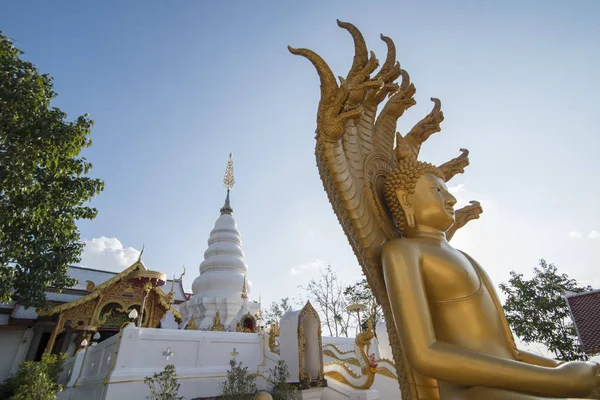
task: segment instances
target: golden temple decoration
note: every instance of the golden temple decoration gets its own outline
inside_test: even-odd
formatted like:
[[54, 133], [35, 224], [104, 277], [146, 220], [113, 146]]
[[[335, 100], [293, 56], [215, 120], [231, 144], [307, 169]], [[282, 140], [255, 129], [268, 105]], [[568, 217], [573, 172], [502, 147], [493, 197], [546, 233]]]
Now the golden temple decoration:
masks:
[[[139, 269], [129, 274], [128, 278], [132, 280], [158, 281], [166, 282], [167, 278], [166, 274], [162, 272], [154, 271], [143, 269]], [[149, 291], [152, 286], [150, 285], [147, 291]]]
[[233, 187], [235, 183], [232, 155], [230, 152], [229, 159], [227, 163], [226, 170], [223, 182], [225, 187], [227, 188], [227, 194], [224, 206], [220, 210], [221, 213], [232, 214], [233, 210], [230, 204], [230, 191]]
[[469, 205], [460, 209], [455, 212], [455, 222], [446, 232], [446, 236], [448, 241], [452, 239], [457, 230], [464, 226], [470, 221], [475, 219], [479, 219], [480, 215], [483, 211], [483, 210], [479, 202], [475, 201], [470, 201]]
[[234, 172], [232, 156], [232, 153], [229, 154], [229, 159], [227, 163], [226, 170], [223, 182], [228, 191], [232, 189], [235, 183]]
[[145, 247], [145, 245], [143, 245], [138, 257], [138, 262], [141, 263], [142, 261], [142, 257]]
[[224, 325], [221, 322], [220, 316], [220, 312], [217, 310], [215, 315], [213, 318], [213, 324], [211, 328], [211, 331], [225, 331]]
[[[384, 359], [377, 360], [374, 354], [369, 354], [368, 351], [375, 334], [372, 324], [373, 314], [367, 319], [367, 329], [356, 336], [354, 350], [352, 351], [342, 351], [333, 344], [326, 345], [323, 350], [323, 354], [335, 359], [336, 361], [329, 363], [325, 363], [324, 367], [325, 371], [325, 376], [343, 383], [357, 389], [365, 390], [371, 387], [375, 379], [375, 375], [380, 374], [395, 379], [399, 378], [394, 373], [395, 368], [394, 364]], [[355, 373], [347, 364], [357, 366], [361, 368], [361, 374]]]
[[[139, 312], [144, 327], [157, 327], [167, 310], [171, 310], [178, 321], [182, 319], [180, 313], [172, 307], [171, 298], [158, 287], [151, 285], [148, 280], [140, 286], [140, 279], [157, 281], [167, 279], [164, 273], [146, 270], [141, 262], [136, 262], [130, 267], [99, 285], [95, 285], [91, 292], [74, 301], [59, 305], [45, 312], [40, 311], [40, 315], [57, 318], [57, 322], [50, 337], [46, 352], [51, 352], [57, 336], [67, 328], [84, 332], [92, 332], [102, 328], [118, 329], [122, 324], [129, 321], [128, 313], [134, 308]], [[141, 313], [141, 304], [146, 297], [145, 313]]]
[[[299, 378], [301, 382], [306, 381], [312, 381], [313, 378], [321, 382], [324, 378], [323, 362], [322, 341], [321, 321], [318, 313], [308, 300], [304, 307], [300, 311], [298, 315], [298, 348], [299, 370]], [[311, 377], [306, 368], [306, 352], [307, 348], [306, 337], [304, 330], [303, 320], [309, 316], [314, 318], [316, 320], [317, 330], [317, 336], [318, 344], [317, 342], [319, 370], [317, 377]]]
[[94, 282], [90, 280], [86, 280], [86, 289], [88, 292], [92, 292], [95, 288], [95, 286]]
[[243, 285], [241, 294], [241, 298], [243, 299], [247, 299], [248, 297], [247, 290], [247, 286], [246, 275], [244, 275]]
[[245, 333], [255, 333], [259, 331], [259, 329], [257, 325], [257, 320], [255, 316], [249, 311], [246, 315], [242, 316], [239, 322], [241, 327], [241, 331]]
[[315, 153], [320, 176], [332, 207], [354, 251], [385, 318], [403, 400], [426, 399], [475, 399], [490, 398], [508, 400], [584, 396], [598, 384], [598, 365], [567, 363], [560, 365], [555, 361], [517, 350], [510, 329], [494, 287], [483, 269], [468, 255], [453, 248], [448, 242], [456, 230], [481, 214], [483, 208], [476, 202], [455, 212], [456, 199], [449, 193], [446, 183], [469, 164], [468, 151], [461, 149], [461, 155], [438, 167], [418, 160], [421, 145], [438, 131], [444, 118], [439, 100], [433, 97], [433, 110], [404, 135], [396, 132], [398, 119], [416, 103], [414, 96], [416, 90], [407, 73], [396, 60], [396, 47], [390, 38], [381, 36], [388, 49], [386, 59], [378, 72], [373, 75], [379, 64], [373, 52], [369, 53], [361, 32], [351, 24], [338, 21], [338, 25], [350, 33], [354, 42], [355, 55], [349, 73], [338, 82], [326, 62], [312, 50], [287, 47], [291, 53], [307, 58], [317, 70], [321, 84], [321, 96], [317, 112], [316, 146]]
[[195, 316], [192, 316], [185, 329], [188, 330], [198, 330], [197, 322], [196, 321]]
[[269, 333], [269, 347], [270, 351], [278, 354], [280, 353], [279, 346], [279, 342], [278, 344], [277, 338], [279, 335], [279, 327], [278, 323], [272, 323], [270, 324]]

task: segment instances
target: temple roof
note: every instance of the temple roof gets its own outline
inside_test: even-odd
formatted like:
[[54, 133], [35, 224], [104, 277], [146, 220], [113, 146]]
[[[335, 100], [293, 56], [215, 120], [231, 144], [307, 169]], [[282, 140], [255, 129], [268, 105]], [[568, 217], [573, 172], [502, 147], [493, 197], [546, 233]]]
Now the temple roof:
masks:
[[[65, 307], [71, 302], [71, 306], [88, 300], [98, 295], [90, 290], [89, 282], [92, 283], [95, 289], [109, 286], [111, 284], [116, 282], [128, 273], [136, 269], [138, 261], [130, 267], [119, 273], [88, 268], [77, 266], [70, 266], [67, 273], [69, 277], [73, 278], [77, 281], [75, 285], [61, 293], [50, 291], [46, 292], [46, 297], [48, 301], [55, 303], [64, 303], [59, 305]], [[10, 310], [10, 319], [27, 320], [34, 320], [38, 318], [37, 310], [33, 307], [26, 308], [16, 302], [0, 303], [0, 309]], [[180, 279], [169, 280], [159, 288], [164, 294], [168, 294], [173, 287], [173, 300], [178, 303], [188, 300], [185, 293]]]
[[583, 293], [567, 293], [565, 296], [570, 309], [573, 320], [581, 343], [585, 353], [589, 355], [593, 354], [600, 353], [600, 289]]
[[[87, 286], [86, 282], [89, 281], [93, 282], [96, 287], [118, 274], [115, 272], [106, 271], [76, 266], [71, 266], [68, 271], [68, 275], [79, 282], [71, 289], [78, 290], [87, 290]], [[188, 299], [184, 291], [180, 279], [171, 280], [170, 278], [161, 288], [166, 294], [171, 290], [171, 286], [173, 285], [174, 295], [174, 301], [184, 301]], [[72, 301], [70, 300], [56, 300], [59, 301]]]
[[87, 294], [71, 302], [61, 304], [53, 308], [47, 312], [39, 313], [43, 315], [52, 315], [77, 306], [82, 303], [93, 299], [101, 295], [103, 289], [118, 282], [129, 275], [132, 272], [141, 269], [146, 269], [141, 261], [136, 261], [135, 263], [120, 273], [112, 275], [112, 277], [96, 286]]

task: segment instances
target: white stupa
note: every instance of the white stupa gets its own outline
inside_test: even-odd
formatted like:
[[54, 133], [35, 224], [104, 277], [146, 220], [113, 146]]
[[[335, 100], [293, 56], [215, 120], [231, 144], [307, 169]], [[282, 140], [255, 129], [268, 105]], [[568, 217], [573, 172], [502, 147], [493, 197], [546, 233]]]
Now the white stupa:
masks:
[[250, 300], [251, 285], [247, 278], [248, 267], [245, 261], [241, 238], [230, 203], [230, 191], [234, 184], [233, 165], [230, 154], [223, 185], [227, 188], [227, 194], [224, 206], [220, 209], [220, 214], [208, 239], [208, 247], [204, 254], [204, 259], [199, 268], [200, 275], [194, 280], [192, 287], [193, 296], [180, 306], [184, 322], [190, 320], [193, 315], [198, 329], [204, 330], [213, 328], [213, 319], [218, 311], [220, 315], [220, 320], [225, 330], [236, 331], [238, 322], [243, 323], [244, 318], [249, 313], [255, 317], [260, 308], [260, 303]]

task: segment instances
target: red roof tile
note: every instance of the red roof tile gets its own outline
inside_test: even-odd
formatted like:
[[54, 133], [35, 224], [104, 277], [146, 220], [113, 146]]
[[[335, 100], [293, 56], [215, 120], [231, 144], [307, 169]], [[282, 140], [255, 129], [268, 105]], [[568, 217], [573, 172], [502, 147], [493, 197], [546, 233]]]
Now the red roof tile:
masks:
[[580, 340], [585, 352], [588, 354], [600, 353], [600, 289], [586, 293], [570, 294], [566, 296], [571, 312]]

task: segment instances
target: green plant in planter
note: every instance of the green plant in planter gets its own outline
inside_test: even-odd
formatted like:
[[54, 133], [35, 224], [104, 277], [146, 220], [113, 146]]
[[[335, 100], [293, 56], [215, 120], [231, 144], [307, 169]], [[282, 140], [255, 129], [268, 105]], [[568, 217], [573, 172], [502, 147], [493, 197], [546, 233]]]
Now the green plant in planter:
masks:
[[274, 368], [270, 368], [268, 380], [272, 386], [270, 392], [274, 400], [287, 400], [296, 398], [297, 391], [296, 387], [287, 382], [290, 376], [287, 365], [284, 360], [279, 360]]
[[248, 367], [243, 367], [241, 362], [238, 364], [235, 358], [230, 360], [230, 368], [227, 372], [227, 381], [220, 383], [221, 394], [225, 399], [232, 400], [252, 400], [257, 391], [256, 382], [256, 375], [248, 372]]
[[150, 394], [146, 399], [153, 400], [181, 400], [185, 398], [178, 395], [180, 385], [177, 381], [176, 369], [174, 365], [167, 365], [162, 372], [153, 374], [153, 377], [145, 377], [144, 381], [150, 388]]

